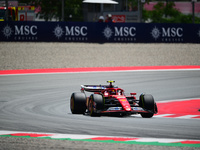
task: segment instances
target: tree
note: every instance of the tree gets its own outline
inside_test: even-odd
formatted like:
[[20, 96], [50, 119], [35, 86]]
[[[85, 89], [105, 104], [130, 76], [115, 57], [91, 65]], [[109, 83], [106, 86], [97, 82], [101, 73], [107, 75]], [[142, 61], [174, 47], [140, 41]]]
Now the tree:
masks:
[[[69, 0], [65, 0], [65, 15], [66, 13], [65, 18], [66, 21], [70, 20], [75, 21], [83, 21], [83, 15], [82, 4], [82, 0], [72, 0], [74, 1]], [[70, 14], [72, 17], [73, 18], [70, 18]]]
[[[38, 13], [41, 15], [42, 15], [46, 22], [47, 21], [48, 21], [54, 18], [55, 18], [60, 21], [61, 21], [62, 11], [62, 1], [60, 0], [19, 0], [20, 3], [25, 3], [23, 2], [29, 3], [35, 6], [36, 7], [40, 7], [41, 9], [42, 10]], [[82, 13], [82, 0], [65, 0], [64, 6], [65, 10], [64, 8], [65, 17], [64, 20], [67, 21], [71, 20], [69, 21], [82, 21], [83, 18]], [[70, 14], [73, 17], [71, 18], [69, 18]]]
[[[146, 20], [150, 19], [153, 23], [192, 23], [192, 15], [185, 15], [180, 12], [176, 9], [173, 7], [175, 6], [174, 2], [169, 2], [166, 4], [163, 3], [163, 2], [159, 2], [154, 6], [154, 10], [152, 11], [143, 10], [143, 19]], [[200, 18], [196, 17], [195, 18], [195, 23], [200, 23]]]

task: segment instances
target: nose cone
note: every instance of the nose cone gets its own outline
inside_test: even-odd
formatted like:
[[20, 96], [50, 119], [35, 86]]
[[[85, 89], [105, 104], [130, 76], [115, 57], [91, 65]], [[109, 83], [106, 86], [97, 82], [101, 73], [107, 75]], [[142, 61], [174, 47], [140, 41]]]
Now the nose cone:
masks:
[[120, 97], [120, 99], [118, 96], [118, 99], [122, 106], [125, 111], [131, 111], [131, 107], [129, 103], [126, 98], [127, 97], [122, 96], [124, 97]]
[[127, 111], [131, 111], [131, 108], [127, 106], [128, 107], [125, 107], [126, 112]]

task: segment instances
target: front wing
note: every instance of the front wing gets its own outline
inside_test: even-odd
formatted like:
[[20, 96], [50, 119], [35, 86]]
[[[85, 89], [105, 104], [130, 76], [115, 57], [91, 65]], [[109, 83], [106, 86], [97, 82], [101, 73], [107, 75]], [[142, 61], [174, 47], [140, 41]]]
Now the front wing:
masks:
[[127, 111], [125, 110], [121, 107], [109, 107], [108, 109], [104, 110], [97, 110], [96, 113], [102, 113], [100, 114], [109, 113], [127, 113], [134, 114], [149, 113], [155, 113], [149, 110], [144, 109], [141, 107], [131, 107], [131, 111]]

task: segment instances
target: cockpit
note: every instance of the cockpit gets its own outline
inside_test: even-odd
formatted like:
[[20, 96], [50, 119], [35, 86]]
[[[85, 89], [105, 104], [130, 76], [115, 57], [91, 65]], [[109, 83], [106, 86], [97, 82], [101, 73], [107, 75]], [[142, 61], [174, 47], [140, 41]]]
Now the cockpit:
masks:
[[103, 92], [102, 90], [102, 94], [105, 96], [112, 95], [123, 95], [124, 93], [124, 91], [122, 89], [118, 88], [114, 88], [110, 89], [105, 89]]

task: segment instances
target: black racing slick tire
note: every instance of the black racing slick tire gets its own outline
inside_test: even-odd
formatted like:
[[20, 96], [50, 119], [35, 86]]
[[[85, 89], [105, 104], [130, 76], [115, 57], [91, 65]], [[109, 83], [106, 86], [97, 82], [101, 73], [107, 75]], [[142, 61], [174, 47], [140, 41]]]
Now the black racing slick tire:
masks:
[[142, 94], [140, 95], [139, 106], [141, 107], [148, 111], [151, 111], [148, 113], [141, 113], [141, 116], [144, 118], [149, 118], [153, 117], [153, 116], [155, 112], [155, 104], [156, 106], [154, 99], [152, 95], [148, 94]]
[[72, 114], [84, 114], [86, 110], [86, 97], [85, 93], [72, 93], [70, 101], [70, 107]]
[[104, 108], [104, 101], [102, 95], [96, 94], [92, 94], [89, 99], [89, 104], [88, 109], [90, 117], [91, 116], [101, 116], [99, 115], [101, 114], [96, 111], [100, 110]]

